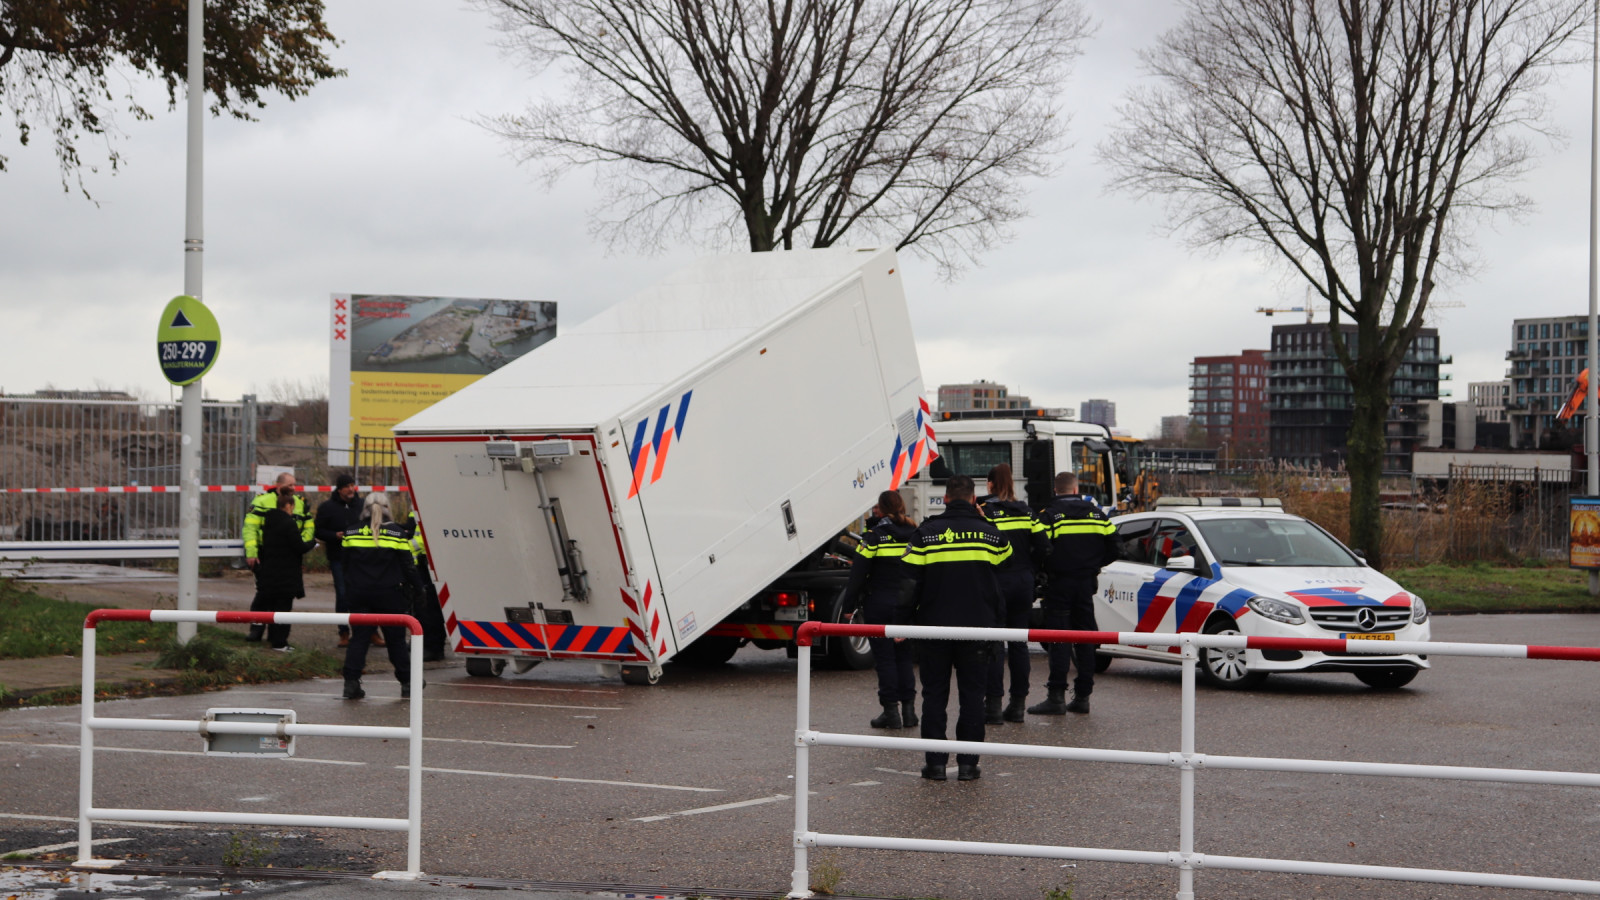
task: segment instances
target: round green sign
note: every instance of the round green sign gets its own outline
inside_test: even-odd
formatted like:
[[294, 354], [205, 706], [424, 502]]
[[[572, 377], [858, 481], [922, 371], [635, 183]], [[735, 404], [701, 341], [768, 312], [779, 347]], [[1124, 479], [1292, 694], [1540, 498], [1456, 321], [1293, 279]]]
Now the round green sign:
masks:
[[220, 351], [220, 329], [214, 316], [196, 297], [181, 295], [172, 299], [163, 311], [158, 332], [158, 357], [164, 376], [174, 385], [186, 385], [201, 379], [214, 364]]

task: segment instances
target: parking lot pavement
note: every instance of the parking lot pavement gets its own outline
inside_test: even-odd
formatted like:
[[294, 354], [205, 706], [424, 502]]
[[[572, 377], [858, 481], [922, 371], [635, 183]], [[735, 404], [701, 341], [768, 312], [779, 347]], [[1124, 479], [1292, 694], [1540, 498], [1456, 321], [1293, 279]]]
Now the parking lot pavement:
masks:
[[[472, 680], [459, 669], [430, 672], [425, 707], [423, 871], [449, 876], [782, 892], [792, 867], [795, 664], [780, 653], [745, 648], [729, 666], [707, 671], [675, 667], [656, 688], [628, 687], [582, 663], [548, 663], [516, 677]], [[1594, 671], [1582, 663], [1440, 658], [1405, 691], [1374, 693], [1347, 675], [1273, 677], [1259, 691], [1200, 691], [1197, 748], [1204, 753], [1593, 771]], [[1596, 872], [1596, 796], [1592, 789], [1202, 770], [1197, 776], [1197, 850], [1230, 855], [1585, 877]], [[981, 781], [934, 783], [918, 778], [919, 753], [818, 747], [811, 755], [811, 826], [815, 831], [1165, 851], [1177, 846], [1178, 773], [1167, 768], [989, 757]], [[104, 733], [97, 737], [95, 796], [99, 806], [404, 816], [404, 742], [303, 737], [291, 762], [203, 757], [191, 735]], [[838, 894], [1033, 900], [1055, 888], [1086, 899], [1171, 896], [1177, 873], [1164, 868], [1015, 858], [824, 850], [812, 852], [812, 875]], [[75, 839], [77, 708], [0, 712], [0, 853]], [[403, 867], [404, 835], [377, 832], [101, 826], [95, 835], [130, 839], [104, 848], [105, 855], [216, 866], [231, 846], [276, 866], [372, 870]], [[1179, 670], [1120, 659], [1097, 682], [1093, 714], [993, 727], [990, 741], [1173, 751], [1179, 740]], [[404, 725], [407, 708], [394, 683], [368, 678], [369, 700], [347, 703], [333, 680], [100, 704], [100, 715], [191, 719], [213, 706], [290, 707], [306, 722]], [[1201, 870], [1195, 882], [1201, 897], [1501, 897], [1489, 890]], [[1483, 616], [1436, 618], [1435, 639], [1600, 646], [1600, 616]], [[865, 721], [877, 712], [872, 672], [820, 672], [813, 679], [813, 727], [870, 734]], [[1034, 654], [1035, 682], [1043, 682], [1044, 659]]]

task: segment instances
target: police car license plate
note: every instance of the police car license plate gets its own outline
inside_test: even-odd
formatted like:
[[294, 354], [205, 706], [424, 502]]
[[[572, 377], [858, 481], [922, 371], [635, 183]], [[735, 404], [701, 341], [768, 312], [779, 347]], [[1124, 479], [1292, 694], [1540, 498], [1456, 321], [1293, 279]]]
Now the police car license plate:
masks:
[[1391, 641], [1396, 639], [1392, 633], [1344, 633], [1340, 637], [1350, 640], [1382, 640]]

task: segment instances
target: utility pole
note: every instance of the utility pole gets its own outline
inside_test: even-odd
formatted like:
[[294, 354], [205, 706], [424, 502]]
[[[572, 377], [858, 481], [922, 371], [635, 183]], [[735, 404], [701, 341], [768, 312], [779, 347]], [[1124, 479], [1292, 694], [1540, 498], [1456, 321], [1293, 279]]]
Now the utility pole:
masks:
[[[204, 0], [188, 0], [187, 81], [188, 96], [187, 121], [186, 204], [184, 250], [184, 294], [203, 300], [203, 181], [204, 63], [203, 14]], [[202, 406], [203, 391], [201, 379], [182, 386], [181, 418], [178, 610], [198, 610], [199, 540], [201, 482]], [[196, 623], [183, 621], [176, 626], [179, 643], [186, 643], [196, 635]]]

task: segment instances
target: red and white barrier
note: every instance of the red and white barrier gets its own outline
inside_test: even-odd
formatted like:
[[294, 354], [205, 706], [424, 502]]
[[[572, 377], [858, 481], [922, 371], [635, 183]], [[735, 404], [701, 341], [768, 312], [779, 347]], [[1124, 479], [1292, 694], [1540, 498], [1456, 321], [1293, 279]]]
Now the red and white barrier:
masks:
[[[1228, 635], [828, 624], [808, 621], [797, 633], [799, 671], [797, 692], [794, 860], [790, 898], [810, 898], [807, 850], [814, 847], [870, 849], [1119, 862], [1168, 866], [1179, 869], [1178, 900], [1194, 900], [1193, 871], [1200, 868], [1354, 877], [1398, 881], [1600, 894], [1600, 881], [1503, 874], [1214, 855], [1195, 853], [1195, 771], [1203, 768], [1600, 787], [1600, 773], [1208, 755], [1195, 752], [1196, 664], [1199, 649], [1274, 649], [1384, 655], [1411, 654], [1600, 662], [1600, 648], [1501, 644], [1282, 638]], [[811, 647], [819, 636], [1100, 644], [1179, 648], [1182, 665], [1182, 699], [1180, 751], [1158, 752], [904, 738], [817, 732], [810, 728]], [[1159, 766], [1180, 770], [1179, 847], [1175, 852], [899, 838], [883, 836], [818, 833], [809, 829], [809, 750], [815, 746], [827, 746], [975, 754]]]
[[[287, 827], [339, 827], [408, 832], [407, 869], [402, 872], [382, 872], [373, 877], [397, 880], [414, 880], [420, 877], [423, 661], [420, 623], [410, 615], [223, 611], [104, 609], [92, 611], [85, 620], [82, 659], [83, 680], [81, 726], [78, 867], [104, 867], [120, 864], [120, 860], [97, 860], [92, 857], [92, 821], [101, 820], [261, 825]], [[96, 625], [108, 621], [122, 621], [375, 626], [404, 626], [412, 636], [409, 726], [399, 727], [265, 722], [150, 719], [96, 717], [94, 711]], [[152, 809], [97, 808], [93, 804], [93, 766], [94, 734], [96, 730], [370, 738], [409, 740], [408, 817], [404, 818], [278, 814]]]
[[[181, 493], [181, 486], [151, 485], [127, 485], [121, 486], [63, 487], [30, 487], [0, 488], [0, 493], [15, 494], [100, 494]], [[202, 485], [200, 490], [210, 493], [267, 493], [275, 490], [277, 485]], [[357, 492], [409, 492], [410, 488], [406, 485], [356, 485]], [[332, 485], [295, 485], [293, 490], [306, 493], [330, 493], [338, 489]]]

